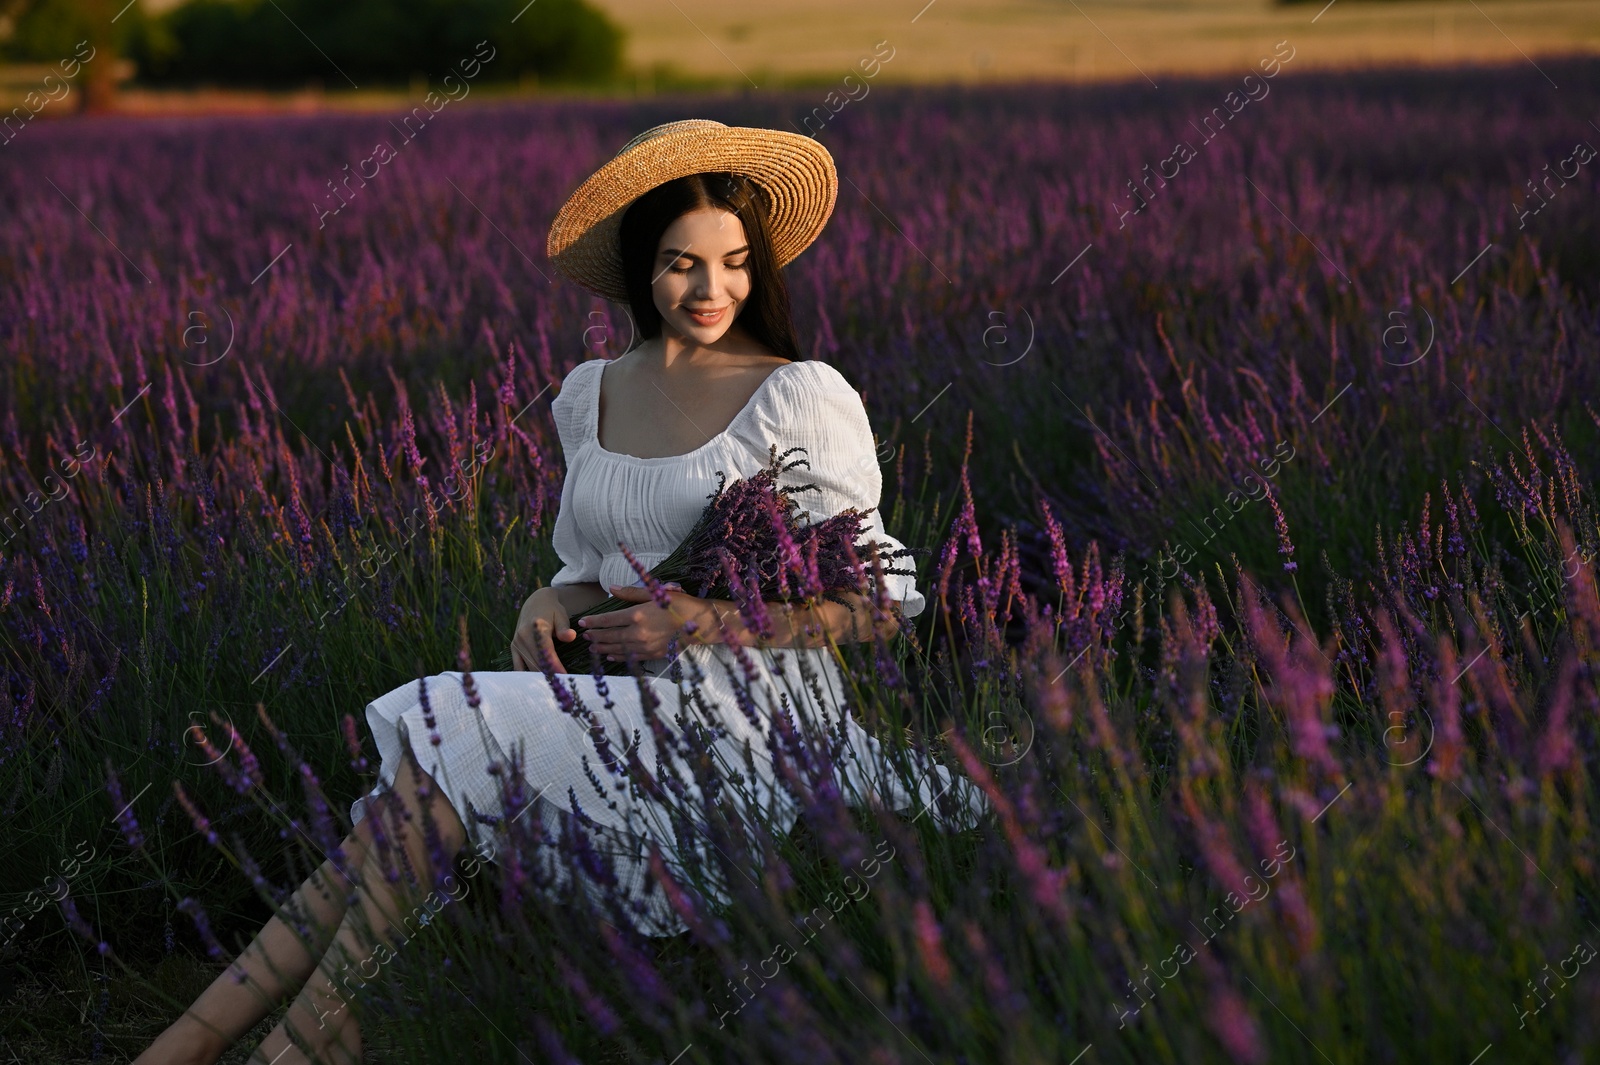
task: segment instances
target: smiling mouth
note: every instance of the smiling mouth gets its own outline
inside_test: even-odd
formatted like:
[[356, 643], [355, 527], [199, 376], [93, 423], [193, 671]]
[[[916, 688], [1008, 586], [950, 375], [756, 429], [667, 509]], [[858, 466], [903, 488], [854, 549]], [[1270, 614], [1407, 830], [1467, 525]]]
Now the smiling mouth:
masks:
[[707, 311], [697, 310], [685, 307], [685, 312], [697, 323], [705, 325], [714, 324], [720, 320], [726, 311], [726, 307], [718, 308]]

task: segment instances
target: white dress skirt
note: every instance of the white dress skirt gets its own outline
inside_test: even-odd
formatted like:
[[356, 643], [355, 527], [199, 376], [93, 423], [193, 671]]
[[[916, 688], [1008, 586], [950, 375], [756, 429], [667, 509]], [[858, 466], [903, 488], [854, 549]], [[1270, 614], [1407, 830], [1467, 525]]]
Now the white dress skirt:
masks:
[[[851, 806], [877, 801], [893, 809], [927, 814], [947, 830], [973, 827], [989, 804], [980, 790], [945, 767], [918, 760], [900, 769], [849, 714], [848, 687], [829, 649], [735, 648], [720, 644], [686, 646], [676, 657], [641, 662], [646, 677], [555, 674], [558, 693], [541, 671], [472, 673], [478, 705], [470, 706], [459, 671], [448, 671], [408, 683], [368, 703], [365, 714], [382, 760], [374, 796], [392, 785], [406, 742], [451, 802], [474, 844], [490, 856], [504, 846], [501, 781], [491, 769], [517, 756], [532, 804], [517, 816], [541, 819], [547, 839], [561, 835], [563, 819], [576, 818], [596, 847], [611, 856], [623, 895], [634, 907], [636, 927], [651, 935], [674, 935], [687, 928], [648, 873], [649, 843], [656, 842], [668, 870], [681, 877], [685, 848], [694, 847], [702, 863], [702, 888], [718, 903], [728, 899], [702, 813], [686, 839], [667, 811], [620, 774], [630, 749], [659, 782], [674, 774], [684, 785], [674, 803], [696, 813], [701, 794], [683, 759], [660, 756], [646, 704], [678, 744], [689, 721], [705, 728], [724, 785], [719, 801], [738, 803], [744, 821], [787, 833], [803, 809], [773, 765], [774, 715], [783, 714], [797, 732], [829, 751], [833, 782]], [[607, 360], [589, 360], [570, 370], [551, 406], [568, 467], [552, 541], [563, 564], [550, 585], [597, 582], [605, 586], [642, 584], [618, 545], [620, 540], [646, 570], [663, 561], [691, 530], [725, 472], [727, 482], [754, 475], [770, 463], [769, 448], [804, 447], [809, 464], [784, 472], [780, 485], [817, 485], [795, 495], [806, 520], [816, 521], [851, 507], [864, 511], [879, 505], [882, 477], [867, 416], [859, 395], [836, 369], [820, 361], [791, 362], [774, 369], [727, 428], [692, 452], [646, 459], [609, 452], [597, 440], [599, 385]], [[562, 891], [574, 882], [593, 896], [599, 886], [546, 846], [540, 890]], [[884, 594], [911, 618], [926, 604], [911, 574], [886, 574]], [[880, 529], [876, 510], [867, 517], [860, 546], [876, 540], [885, 554], [904, 545]], [[914, 558], [900, 555], [884, 564], [911, 570]], [[365, 816], [365, 797], [351, 806], [354, 821]]]

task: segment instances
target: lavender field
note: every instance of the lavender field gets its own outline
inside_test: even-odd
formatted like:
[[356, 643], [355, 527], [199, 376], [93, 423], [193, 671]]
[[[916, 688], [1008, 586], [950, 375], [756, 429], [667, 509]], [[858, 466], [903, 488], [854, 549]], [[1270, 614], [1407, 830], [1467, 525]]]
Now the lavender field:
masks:
[[[597, 867], [582, 833], [543, 842], [529, 829], [508, 862], [474, 868], [469, 892], [415, 937], [353, 1001], [372, 1062], [1458, 1062], [1460, 1065], [1600, 1061], [1600, 62], [1554, 61], [1458, 71], [1302, 74], [1283, 53], [1270, 91], [1235, 109], [1239, 78], [961, 91], [883, 87], [850, 105], [819, 136], [835, 154], [839, 204], [825, 235], [788, 270], [801, 338], [862, 390], [883, 457], [886, 529], [915, 549], [929, 608], [890, 645], [847, 647], [858, 717], [889, 749], [926, 751], [975, 780], [994, 812], [975, 830], [942, 833], [927, 817], [853, 810], [819, 783], [826, 759], [795, 744], [806, 813], [797, 832], [752, 851], [719, 810], [689, 811], [713, 835], [733, 901], [714, 907], [695, 880], [662, 884], [691, 931], [671, 940], [638, 935], [624, 907], [539, 895], [521, 848], [556, 845], [571, 861]], [[40, 122], [0, 149], [0, 1043], [9, 1061], [130, 1061], [222, 967], [348, 828], [348, 803], [370, 787], [377, 767], [362, 711], [368, 699], [446, 669], [506, 669], [512, 624], [526, 595], [555, 573], [550, 534], [564, 464], [548, 400], [577, 361], [625, 351], [628, 320], [560, 278], [543, 256], [546, 228], [568, 191], [637, 132], [683, 116], [793, 130], [821, 101], [805, 94], [454, 106], [407, 141], [397, 114]]]

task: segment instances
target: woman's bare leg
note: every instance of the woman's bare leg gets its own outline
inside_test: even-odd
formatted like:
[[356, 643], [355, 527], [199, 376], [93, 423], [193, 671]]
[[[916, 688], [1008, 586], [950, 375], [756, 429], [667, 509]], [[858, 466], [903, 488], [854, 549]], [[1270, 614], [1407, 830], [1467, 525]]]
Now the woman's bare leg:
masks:
[[435, 782], [408, 759], [398, 769], [393, 793], [400, 801], [400, 807], [385, 806], [368, 817], [381, 817], [385, 836], [416, 872], [420, 887], [403, 877], [392, 885], [385, 876], [385, 861], [377, 847], [368, 848], [357, 878], [356, 901], [347, 909], [327, 951], [308, 978], [279, 1025], [262, 1042], [250, 1059], [252, 1064], [295, 1065], [312, 1061], [338, 1065], [361, 1062], [361, 1036], [347, 1001], [349, 985], [374, 976], [392, 949], [403, 921], [421, 906], [433, 880], [449, 870], [434, 870], [423, 828], [423, 801], [419, 796], [419, 784], [427, 788], [428, 815], [434, 820], [446, 856], [453, 856], [466, 841], [466, 830]]
[[[301, 989], [348, 924], [348, 898], [359, 891], [330, 859], [315, 871], [284, 906], [287, 911], [308, 926], [301, 934], [276, 914], [242, 953], [132, 1065], [213, 1065], [223, 1052], [269, 1014], [285, 994]], [[388, 887], [373, 831], [377, 812], [371, 812], [341, 844], [343, 867], [357, 872], [357, 878]], [[426, 779], [432, 793], [431, 809], [447, 854], [454, 854], [465, 837], [465, 829], [431, 780]], [[402, 762], [396, 786], [417, 823], [416, 777], [411, 775], [409, 762]], [[389, 840], [407, 839], [413, 869], [427, 868], [426, 846], [419, 857], [409, 836], [422, 837], [419, 827], [400, 837], [385, 825]], [[339, 958], [322, 964], [329, 970], [349, 959]], [[286, 1053], [279, 1065], [288, 1065], [291, 1055]], [[373, 927], [385, 929], [388, 925], [374, 922]], [[324, 1007], [324, 1014], [338, 1006]]]
[[[352, 886], [330, 859], [308, 877], [283, 907], [304, 929], [300, 933], [276, 913], [238, 957], [154, 1043], [134, 1061], [134, 1065], [212, 1065], [225, 1050], [264, 1018], [284, 995], [303, 984], [334, 937], [345, 914]], [[368, 852], [370, 832], [364, 821], [341, 845], [342, 861], [346, 868], [358, 868]]]

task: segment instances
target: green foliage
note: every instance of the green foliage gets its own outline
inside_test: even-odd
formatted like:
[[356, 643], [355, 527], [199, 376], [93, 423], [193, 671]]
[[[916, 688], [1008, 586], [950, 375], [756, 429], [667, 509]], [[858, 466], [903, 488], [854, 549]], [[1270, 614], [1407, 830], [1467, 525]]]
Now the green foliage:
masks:
[[141, 4], [136, 3], [119, 15], [120, 4], [111, 7], [108, 0], [38, 0], [23, 5], [10, 38], [0, 43], [0, 57], [17, 62], [54, 63], [71, 58], [80, 42], [88, 41], [97, 49], [108, 47], [119, 55], [137, 49], [156, 56], [170, 50], [170, 43], [158, 27], [159, 21], [147, 17]]
[[170, 51], [154, 47], [137, 52], [142, 77], [154, 83], [217, 83], [283, 87], [318, 81], [334, 86], [405, 82], [415, 76], [441, 77], [473, 55], [489, 56], [475, 80], [508, 81], [533, 76], [543, 81], [580, 83], [605, 80], [616, 73], [621, 59], [623, 32], [601, 12], [578, 0], [538, 0], [524, 9], [524, 0], [338, 0], [193, 0], [168, 12], [158, 22], [174, 43]]

